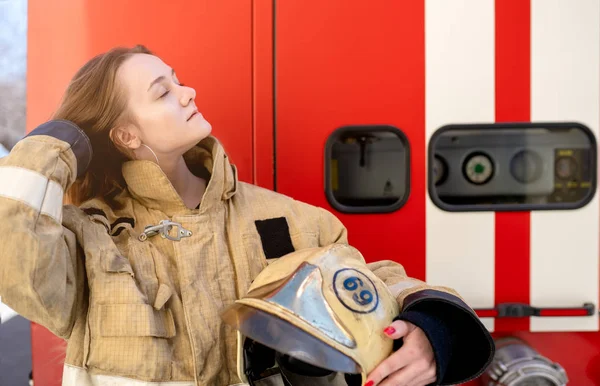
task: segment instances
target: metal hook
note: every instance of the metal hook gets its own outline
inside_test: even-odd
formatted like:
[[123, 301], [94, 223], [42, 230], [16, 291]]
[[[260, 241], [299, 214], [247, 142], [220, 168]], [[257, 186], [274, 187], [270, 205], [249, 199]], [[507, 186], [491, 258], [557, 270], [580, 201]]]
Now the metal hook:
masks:
[[[163, 220], [159, 222], [159, 225], [151, 226], [147, 226], [144, 231], [140, 234], [138, 238], [140, 241], [144, 241], [153, 236], [160, 234], [162, 238], [168, 239], [172, 241], [179, 241], [183, 238], [192, 236], [192, 232], [182, 227], [182, 225], [178, 223], [167, 220]], [[170, 233], [174, 226], [176, 229], [176, 236], [171, 236]]]

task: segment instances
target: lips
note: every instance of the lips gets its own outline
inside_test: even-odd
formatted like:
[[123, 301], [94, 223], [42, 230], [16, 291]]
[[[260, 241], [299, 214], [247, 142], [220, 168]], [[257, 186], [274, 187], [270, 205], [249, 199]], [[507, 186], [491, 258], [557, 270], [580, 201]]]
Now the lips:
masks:
[[198, 111], [196, 110], [188, 117], [187, 121], [191, 120], [192, 118], [198, 114]]

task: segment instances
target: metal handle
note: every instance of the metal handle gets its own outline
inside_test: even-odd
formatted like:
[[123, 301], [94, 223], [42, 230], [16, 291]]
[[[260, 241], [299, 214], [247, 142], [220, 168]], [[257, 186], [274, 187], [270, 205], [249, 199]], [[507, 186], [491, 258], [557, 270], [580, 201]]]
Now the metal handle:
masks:
[[590, 303], [586, 303], [581, 307], [549, 308], [542, 308], [534, 307], [530, 305], [522, 303], [503, 303], [498, 305], [494, 308], [484, 309], [475, 309], [475, 311], [479, 317], [508, 318], [506, 317], [517, 318], [534, 316], [539, 317], [575, 317], [592, 316], [596, 311], [594, 304]]

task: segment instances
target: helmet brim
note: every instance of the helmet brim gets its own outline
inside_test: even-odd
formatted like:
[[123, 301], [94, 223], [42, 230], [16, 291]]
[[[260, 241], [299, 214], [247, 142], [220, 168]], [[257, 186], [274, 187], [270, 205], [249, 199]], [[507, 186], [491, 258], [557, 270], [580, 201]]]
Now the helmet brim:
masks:
[[274, 304], [258, 299], [247, 298], [237, 301], [220, 314], [224, 322], [237, 330], [243, 335], [264, 345], [276, 351], [317, 367], [337, 372], [352, 374], [361, 374], [361, 368], [353, 359], [309, 332], [312, 328], [302, 320], [279, 310], [274, 309]]

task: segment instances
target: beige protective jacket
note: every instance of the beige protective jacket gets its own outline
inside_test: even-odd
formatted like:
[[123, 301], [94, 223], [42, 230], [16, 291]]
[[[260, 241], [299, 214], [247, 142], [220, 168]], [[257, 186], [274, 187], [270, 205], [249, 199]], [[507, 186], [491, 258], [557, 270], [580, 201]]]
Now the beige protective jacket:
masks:
[[[220, 321], [219, 312], [245, 293], [254, 277], [265, 267], [269, 259], [283, 256], [291, 246], [296, 249], [347, 242], [345, 227], [329, 212], [268, 190], [238, 181], [235, 168], [216, 139], [210, 136], [184, 156], [192, 171], [208, 170], [210, 179], [199, 209], [187, 208], [159, 166], [150, 161], [129, 161], [121, 168], [128, 187], [116, 198], [123, 207], [117, 211], [98, 198], [77, 207], [63, 204], [63, 194], [76, 178], [84, 173], [92, 156], [92, 148], [86, 135], [71, 122], [51, 121], [42, 125], [20, 141], [0, 163], [0, 295], [3, 302], [27, 319], [42, 325], [68, 342], [63, 385], [228, 385], [240, 382], [236, 370], [236, 333]], [[407, 276], [399, 264], [387, 260], [370, 264], [370, 269], [392, 289], [402, 309], [412, 293], [416, 302], [424, 299], [438, 299], [455, 304], [467, 314], [470, 310], [451, 289], [432, 288]], [[179, 223], [181, 240], [173, 241], [143, 230], [158, 225], [163, 220]], [[463, 376], [477, 375], [489, 361], [491, 348], [479, 365]], [[473, 324], [472, 335], [483, 336], [480, 324]], [[204, 158], [204, 168], [198, 162]]]

